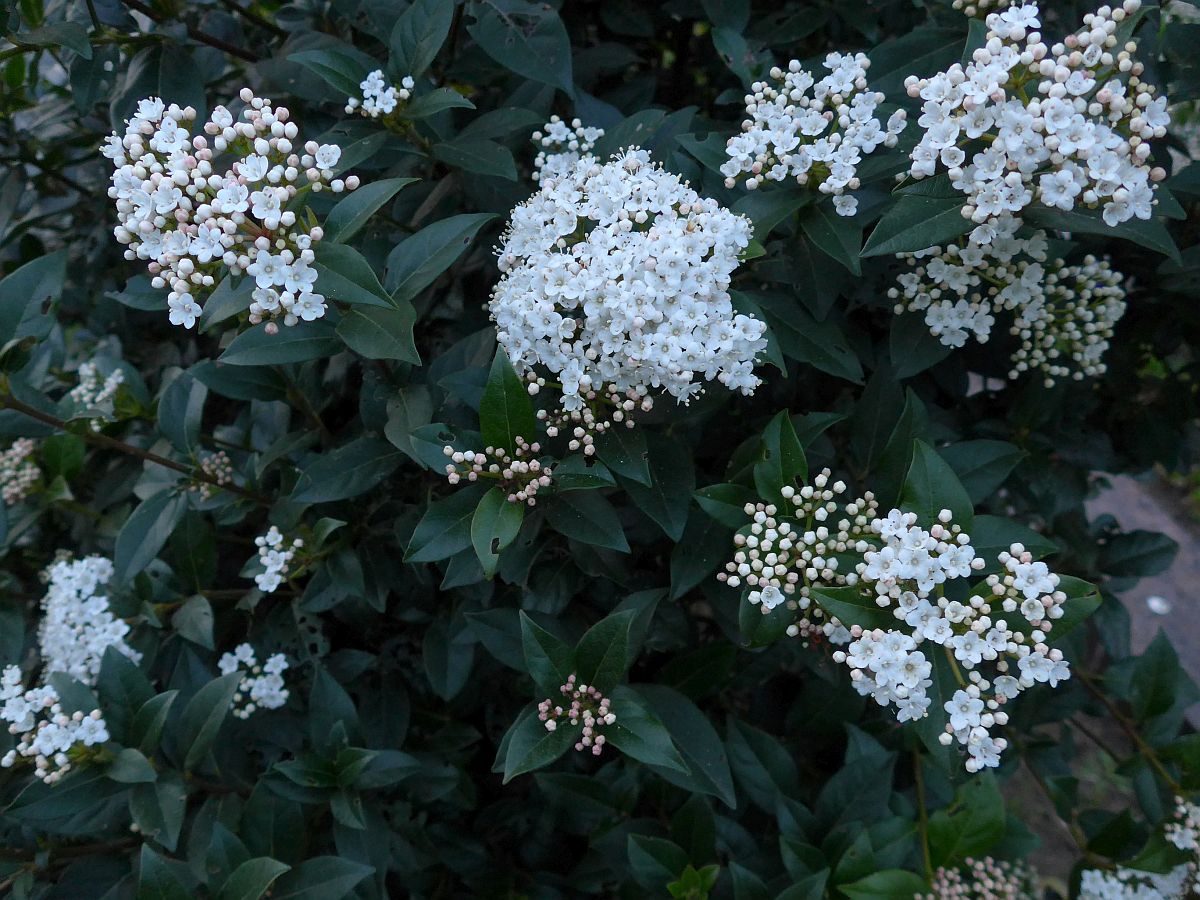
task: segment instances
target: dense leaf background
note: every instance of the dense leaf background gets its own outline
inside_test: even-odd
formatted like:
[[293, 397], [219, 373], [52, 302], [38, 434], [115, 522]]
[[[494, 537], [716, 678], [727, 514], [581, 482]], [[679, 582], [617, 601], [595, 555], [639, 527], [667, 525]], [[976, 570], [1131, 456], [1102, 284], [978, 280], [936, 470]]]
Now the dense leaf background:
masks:
[[[1039, 785], [1073, 837], [1072, 864], [1137, 857], [1180, 793], [1200, 787], [1200, 746], [1183, 717], [1198, 695], [1165, 636], [1134, 657], [1119, 592], [1171, 563], [1171, 540], [1087, 517], [1083, 503], [1108, 474], [1188, 466], [1196, 406], [1197, 168], [1186, 165], [1200, 78], [1192, 48], [1200, 25], [1149, 11], [1138, 33], [1149, 74], [1181, 106], [1158, 220], [1113, 230], [1075, 219], [1044, 222], [1074, 236], [1070, 253], [1104, 252], [1130, 280], [1129, 306], [1100, 379], [1045, 388], [1036, 378], [1008, 383], [1008, 336], [950, 353], [913, 316], [895, 316], [885, 293], [903, 266], [895, 257], [965, 231], [957, 197], [893, 188], [903, 153], [871, 157], [858, 216], [841, 220], [816, 194], [727, 190], [716, 168], [741, 119], [744, 89], [769, 65], [849, 49], [869, 52], [873, 87], [906, 104], [901, 82], [963, 58], [979, 27], [948, 3], [910, 0], [529, 2], [525, 0], [220, 0], [22, 0], [0, 15], [0, 154], [0, 407], [4, 438], [38, 437], [45, 488], [0, 519], [0, 662], [36, 667], [38, 576], [60, 548], [114, 558], [113, 605], [135, 625], [140, 667], [111, 652], [95, 691], [115, 739], [101, 756], [52, 789], [13, 769], [0, 773], [0, 885], [19, 897], [420, 898], [479, 897], [902, 898], [925, 889], [930, 869], [986, 854], [1019, 860], [1040, 840], [1007, 804], [1016, 783]], [[530, 132], [554, 113], [607, 129], [598, 153], [639, 143], [705, 194], [752, 218], [765, 254], [741, 267], [733, 291], [772, 328], [762, 387], [749, 399], [715, 388], [686, 408], [662, 399], [636, 429], [605, 437], [589, 461], [551, 439], [559, 486], [523, 512], [477, 486], [446, 484], [442, 447], [476, 448], [523, 432], [533, 409], [500, 355], [483, 305], [497, 276], [492, 249], [511, 207], [532, 193]], [[717, 581], [744, 502], [827, 465], [856, 487], [925, 514], [948, 506], [992, 554], [1018, 539], [1076, 581], [1075, 627], [1061, 639], [1077, 677], [1018, 703], [1002, 768], [970, 778], [928, 727], [903, 727], [855, 693], [824, 645], [803, 646]], [[207, 111], [247, 85], [289, 107], [305, 134], [336, 142], [364, 186], [343, 200], [314, 195], [328, 235], [317, 256], [331, 314], [272, 336], [243, 324], [249, 285], [222, 284], [194, 332], [168, 325], [163, 297], [119, 250], [99, 142], [151, 93]], [[598, 760], [541, 728], [533, 708], [573, 671], [612, 694], [620, 720]], [[233, 683], [216, 675], [216, 657], [245, 640], [290, 657], [288, 706], [241, 720], [226, 715]], [[344, 115], [342, 106], [370, 69], [418, 79], [402, 128]], [[272, 595], [253, 589], [254, 538], [272, 525], [306, 540], [308, 564]], [[95, 429], [64, 397], [81, 359], [126, 374], [112, 415]], [[205, 498], [190, 488], [201, 456], [221, 448], [234, 460], [237, 488]], [[1074, 30], [1088, 4], [1056, 1], [1046, 11], [1046, 32]]]

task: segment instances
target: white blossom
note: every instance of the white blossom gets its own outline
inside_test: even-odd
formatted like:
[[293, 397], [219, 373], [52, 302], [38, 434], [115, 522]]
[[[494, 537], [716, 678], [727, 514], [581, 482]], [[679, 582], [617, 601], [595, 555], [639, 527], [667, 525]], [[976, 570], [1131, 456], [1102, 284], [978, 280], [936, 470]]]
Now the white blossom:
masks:
[[101, 593], [114, 571], [111, 561], [98, 555], [76, 560], [61, 559], [46, 569], [47, 591], [42, 601], [42, 618], [39, 631], [39, 643], [45, 671], [64, 673], [86, 684], [95, 684], [105, 652], [110, 646], [137, 663], [142, 656], [125, 641], [131, 629], [125, 621], [113, 615], [106, 593]]
[[1088, 254], [1078, 264], [1068, 264], [1064, 258], [1048, 258], [1046, 233], [1035, 230], [1022, 237], [1020, 219], [1005, 214], [987, 223], [988, 241], [965, 240], [902, 256], [912, 268], [899, 277], [898, 286], [888, 290], [897, 312], [922, 312], [930, 332], [946, 346], [963, 347], [969, 340], [988, 341], [998, 314], [1012, 313], [1009, 333], [1016, 339], [1010, 378], [1032, 371], [1040, 373], [1048, 385], [1061, 378], [1081, 379], [1102, 374], [1107, 369], [1103, 359], [1116, 325], [1126, 310], [1123, 276], [1111, 269], [1108, 261]]
[[259, 560], [265, 570], [253, 577], [259, 589], [266, 593], [274, 592], [288, 576], [289, 566], [298, 550], [303, 547], [304, 541], [297, 537], [289, 544], [279, 529], [272, 525], [265, 534], [255, 538]]
[[[1044, 642], [1067, 597], [1058, 588], [1058, 577], [1017, 543], [996, 557], [1005, 574], [987, 576], [985, 595], [974, 594], [964, 602], [947, 599], [942, 585], [975, 575], [987, 566], [946, 509], [928, 529], [918, 524], [916, 514], [894, 509], [881, 516], [873, 495], [845, 500], [846, 486], [825, 469], [804, 487], [784, 486], [782, 508], [773, 503], [749, 503], [745, 509], [752, 522], [735, 535], [735, 555], [718, 578], [732, 587], [746, 587], [746, 601], [759, 605], [764, 614], [782, 605], [798, 614], [787, 634], [838, 644], [832, 659], [849, 667], [854, 688], [883, 706], [893, 708], [900, 723], [925, 718], [932, 704], [933, 659], [951, 659], [960, 688], [942, 705], [948, 718], [943, 741], [964, 747], [968, 772], [998, 765], [1007, 741], [991, 734], [992, 727], [1008, 722], [1002, 705], [1037, 682], [1054, 686], [1071, 676], [1062, 652]], [[898, 623], [887, 627], [846, 627], [823, 606], [822, 589], [856, 589], [863, 603], [888, 611]]]
[[532, 139], [539, 150], [534, 161], [533, 181], [540, 181], [543, 177], [558, 178], [566, 176], [582, 157], [590, 155], [596, 143], [605, 133], [603, 129], [595, 127], [584, 127], [580, 119], [574, 119], [568, 124], [557, 116], [553, 116], [540, 130], [533, 132]]
[[107, 376], [101, 379], [99, 360], [81, 362], [78, 367], [78, 384], [67, 393], [67, 398], [74, 403], [77, 410], [90, 416], [89, 427], [94, 431], [99, 431], [104, 424], [115, 420], [115, 412], [113, 405], [119, 388], [124, 382], [124, 371], [118, 367], [113, 367]]
[[[1143, 65], [1133, 59], [1134, 41], [1119, 44], [1116, 32], [1121, 22], [1138, 11], [1142, 0], [1124, 0], [1124, 4], [1085, 15], [1083, 29], [1052, 45], [1041, 39], [1039, 4], [1030, 2], [987, 15], [986, 41], [965, 65], [957, 64], [929, 78], [908, 77], [904, 83], [910, 96], [922, 100], [921, 137], [911, 153], [909, 174], [918, 179], [946, 171], [953, 186], [968, 198], [963, 214], [979, 225], [1017, 214], [1036, 204], [1069, 211], [1079, 207], [1101, 209], [1104, 222], [1112, 227], [1134, 218], [1149, 219], [1153, 213], [1155, 183], [1166, 177], [1163, 168], [1150, 166], [1151, 140], [1164, 137], [1169, 120], [1165, 97], [1154, 98], [1155, 88], [1142, 80]], [[975, 229], [972, 242], [984, 245], [990, 238], [988, 229]], [[987, 146], [966, 153], [983, 139]]]
[[258, 709], [276, 709], [285, 705], [290, 693], [284, 685], [283, 673], [289, 666], [283, 654], [277, 653], [272, 655], [260, 666], [254, 649], [249, 643], [242, 643], [233, 650], [222, 655], [218, 662], [218, 668], [223, 676], [242, 671], [243, 675], [233, 699], [233, 715], [246, 720]]
[[42, 477], [42, 471], [33, 458], [37, 448], [36, 442], [27, 438], [18, 438], [6, 449], [0, 452], [0, 498], [5, 506], [12, 506], [22, 501], [36, 488]]
[[369, 118], [377, 118], [388, 115], [395, 111], [400, 104], [409, 100], [415, 87], [415, 81], [411, 75], [403, 78], [399, 88], [388, 83], [381, 70], [374, 70], [360, 83], [361, 97], [348, 97], [345, 109], [346, 114], [358, 113]]
[[663, 389], [684, 403], [701, 392], [705, 380], [750, 394], [761, 381], [753, 372], [755, 356], [766, 346], [764, 323], [735, 311], [728, 291], [731, 276], [750, 240], [751, 222], [698, 195], [677, 176], [652, 163], [646, 150], [633, 148], [615, 156], [607, 164], [585, 155], [563, 176], [542, 176], [539, 192], [515, 209], [497, 252], [502, 276], [488, 304], [500, 341], [519, 373], [540, 365], [558, 378], [565, 411], [582, 410], [589, 394]]
[[884, 123], [876, 116], [884, 94], [867, 90], [867, 71], [871, 63], [865, 54], [827, 54], [823, 66], [829, 73], [818, 81], [794, 59], [785, 70], [775, 66], [770, 72], [771, 81], [754, 82], [745, 98], [747, 119], [742, 122], [742, 132], [728, 140], [726, 150], [729, 160], [720, 167], [728, 188], [734, 186], [739, 178], [746, 177], [745, 186], [752, 191], [768, 180], [780, 182], [791, 179], [833, 196], [837, 213], [849, 217], [857, 212], [857, 199], [845, 192], [859, 188], [857, 169], [863, 158], [881, 146], [893, 147], [906, 124], [906, 113], [899, 109]]
[[101, 710], [65, 712], [61, 705], [57, 691], [48, 685], [25, 690], [18, 666], [8, 665], [0, 674], [0, 719], [8, 723], [8, 731], [17, 737], [16, 746], [0, 758], [0, 767], [11, 768], [19, 762], [31, 761], [35, 768], [35, 777], [48, 784], [54, 784], [69, 772], [74, 761], [86, 748], [106, 743], [110, 738]]
[[[299, 131], [288, 110], [243, 88], [239, 97], [246, 106], [239, 121], [224, 106], [218, 106], [196, 135], [191, 132], [197, 111], [149, 97], [126, 123], [124, 135], [112, 134], [100, 150], [114, 165], [109, 194], [117, 209], [116, 239], [126, 247], [125, 258], [146, 260], [154, 288], [166, 288], [169, 322], [191, 330], [204, 312], [201, 303], [224, 275], [250, 274], [260, 288], [280, 288], [266, 304], [257, 295], [247, 308], [252, 325], [267, 320], [269, 330], [322, 316], [326, 309], [324, 297], [315, 291], [314, 244], [323, 237], [323, 229], [314, 223], [311, 211], [293, 209], [302, 191], [328, 189], [336, 193], [358, 187], [358, 177], [334, 178], [341, 151], [337, 146], [310, 141], [299, 147]], [[227, 168], [216, 160], [226, 155], [235, 159]]]

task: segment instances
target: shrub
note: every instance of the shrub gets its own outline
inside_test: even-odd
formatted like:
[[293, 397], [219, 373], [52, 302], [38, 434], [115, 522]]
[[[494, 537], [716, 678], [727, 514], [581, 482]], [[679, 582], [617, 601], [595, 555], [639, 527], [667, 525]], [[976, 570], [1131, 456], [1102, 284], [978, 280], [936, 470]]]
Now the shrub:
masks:
[[[0, 198], [0, 716], [9, 727], [0, 752], [0, 883], [16, 897], [294, 898], [671, 896], [679, 898], [1182, 897], [1197, 888], [1200, 748], [1185, 715], [1199, 696], [1165, 634], [1135, 653], [1121, 593], [1171, 564], [1174, 541], [1088, 515], [1084, 502], [1112, 474], [1188, 465], [1195, 385], [1195, 29], [1191, 7], [900, 0], [593, 2], [26, 0], [4, 12], [4, 159]], [[1052, 833], [1027, 817], [1038, 804], [1060, 819], [1071, 848], [1037, 853]]]

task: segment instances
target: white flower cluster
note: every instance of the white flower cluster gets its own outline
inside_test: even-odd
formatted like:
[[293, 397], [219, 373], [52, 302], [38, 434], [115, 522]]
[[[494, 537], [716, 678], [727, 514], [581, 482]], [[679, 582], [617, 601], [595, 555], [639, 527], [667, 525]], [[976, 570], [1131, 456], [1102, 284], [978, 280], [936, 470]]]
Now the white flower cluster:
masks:
[[515, 208], [497, 254], [502, 275], [488, 304], [500, 341], [519, 373], [540, 364], [559, 378], [565, 411], [582, 409], [588, 391], [621, 393], [661, 388], [685, 403], [703, 390], [702, 380], [717, 380], [728, 388], [750, 394], [761, 381], [753, 372], [755, 356], [766, 347], [765, 323], [734, 311], [728, 291], [730, 278], [751, 238], [751, 222], [698, 195], [677, 176], [652, 163], [646, 150], [632, 148], [604, 163], [586, 155], [561, 177], [542, 177], [539, 193]]
[[8, 731], [18, 737], [16, 746], [0, 758], [0, 767], [11, 768], [19, 761], [28, 760], [34, 763], [35, 777], [48, 784], [56, 784], [72, 767], [73, 761], [81, 755], [80, 749], [102, 744], [111, 739], [100, 711], [65, 713], [54, 688], [48, 685], [25, 690], [22, 683], [20, 668], [9, 664], [0, 674], [0, 719], [8, 723]]
[[1174, 812], [1174, 820], [1166, 825], [1164, 830], [1167, 840], [1180, 850], [1189, 851], [1200, 851], [1200, 806], [1181, 797], [1176, 797], [1176, 804]]
[[532, 139], [538, 148], [532, 178], [536, 182], [544, 178], [559, 178], [567, 175], [583, 156], [591, 155], [596, 142], [606, 133], [600, 128], [583, 126], [581, 120], [575, 118], [568, 124], [557, 116], [553, 116], [540, 130], [533, 132]]
[[289, 667], [285, 657], [282, 653], [273, 654], [260, 667], [254, 648], [247, 642], [222, 655], [218, 662], [218, 668], [222, 675], [228, 675], [234, 672], [244, 673], [233, 699], [232, 715], [247, 720], [257, 709], [277, 709], [285, 704], [290, 694], [285, 686], [282, 673]]
[[[113, 616], [106, 596], [97, 593], [114, 574], [111, 561], [95, 555], [77, 560], [60, 558], [43, 573], [49, 585], [42, 602], [43, 616], [38, 634], [44, 674], [64, 673], [87, 685], [95, 685], [105, 651], [111, 647], [138, 663], [142, 656], [124, 641], [130, 626]], [[23, 760], [33, 761], [36, 777], [50, 785], [60, 780], [83, 754], [82, 749], [107, 742], [110, 738], [101, 711], [65, 713], [56, 690], [48, 684], [25, 690], [19, 666], [8, 665], [0, 675], [0, 719], [8, 723], [9, 732], [19, 736], [15, 748], [0, 758], [0, 767], [8, 768]]]
[[771, 81], [754, 82], [745, 98], [747, 119], [742, 122], [742, 133], [729, 139], [726, 149], [729, 160], [720, 167], [730, 189], [739, 177], [748, 175], [744, 185], [753, 191], [766, 180], [783, 181], [791, 179], [833, 196], [837, 213], [849, 217], [857, 212], [857, 199], [845, 192], [860, 187], [857, 169], [863, 158], [881, 146], [893, 147], [907, 123], [904, 110], [895, 111], [883, 126], [876, 113], [885, 96], [867, 89], [867, 72], [871, 61], [863, 54], [833, 53], [827, 55], [823, 66], [830, 72], [818, 81], [794, 59], [785, 70], [775, 66], [770, 72]]
[[266, 534], [255, 538], [259, 559], [265, 570], [253, 577], [259, 589], [266, 593], [271, 593], [279, 587], [287, 576], [289, 567], [297, 552], [305, 544], [301, 538], [296, 538], [288, 545], [278, 528], [272, 525]]
[[1186, 866], [1178, 866], [1165, 873], [1157, 873], [1120, 867], [1110, 870], [1084, 870], [1080, 880], [1079, 900], [1183, 900], [1192, 895]]
[[1081, 263], [1068, 265], [1063, 258], [1048, 259], [1046, 234], [1039, 230], [1026, 237], [1018, 236], [1019, 220], [1008, 215], [996, 219], [994, 240], [984, 245], [962, 242], [902, 256], [914, 268], [898, 277], [899, 286], [888, 290], [897, 314], [907, 311], [923, 312], [928, 329], [944, 345], [961, 348], [969, 338], [987, 342], [999, 311], [1013, 312], [1010, 334], [1017, 338], [1010, 377], [1015, 378], [1028, 371], [1040, 372], [1049, 386], [1058, 378], [1081, 379], [1102, 374], [1107, 368], [1103, 360], [1116, 324], [1126, 311], [1123, 276], [1111, 269], [1108, 261], [1088, 254]]
[[[908, 77], [905, 84], [910, 96], [922, 99], [921, 137], [911, 154], [910, 174], [918, 178], [934, 175], [941, 166], [948, 172], [953, 186], [968, 197], [963, 213], [978, 225], [971, 233], [972, 244], [987, 244], [992, 238], [994, 220], [1037, 204], [1069, 211], [1079, 206], [1103, 209], [1103, 220], [1112, 227], [1133, 218], [1150, 219], [1154, 202], [1154, 183], [1165, 177], [1164, 169], [1150, 166], [1151, 139], [1164, 137], [1169, 121], [1165, 97], [1154, 98], [1154, 88], [1141, 80], [1143, 66], [1131, 57], [1137, 45], [1131, 41], [1118, 47], [1118, 25], [1140, 8], [1141, 0], [1125, 0], [1121, 7], [1104, 7], [1084, 17], [1084, 28], [1057, 44], [1047, 45], [1038, 31], [1040, 11], [1037, 3], [1025, 3], [987, 16], [987, 40], [965, 67], [959, 64], [929, 78]], [[987, 146], [968, 155], [969, 146], [982, 140]]]
[[560, 694], [571, 703], [567, 709], [548, 698], [538, 703], [538, 717], [548, 732], [556, 731], [560, 721], [564, 716], [571, 726], [582, 725], [580, 740], [575, 745], [575, 750], [581, 752], [589, 749], [594, 756], [600, 755], [606, 739], [599, 729], [615, 724], [617, 717], [610, 709], [611, 703], [594, 685], [576, 684], [576, 675], [572, 673], [560, 688]]
[[0, 452], [0, 498], [5, 506], [11, 506], [22, 501], [36, 488], [42, 476], [42, 471], [33, 458], [37, 445], [35, 441], [27, 438], [18, 438], [6, 449]]
[[1037, 876], [1025, 863], [999, 860], [988, 857], [978, 859], [968, 858], [964, 860], [963, 869], [939, 867], [935, 873], [931, 886], [932, 891], [917, 900], [1023, 900], [1040, 896]]
[[119, 222], [113, 234], [126, 247], [125, 258], [146, 260], [155, 288], [167, 288], [170, 323], [192, 329], [202, 311], [197, 300], [211, 291], [224, 272], [254, 277], [256, 285], [249, 311], [251, 324], [267, 320], [272, 328], [324, 316], [325, 297], [315, 292], [314, 245], [324, 234], [309, 210], [294, 210], [302, 191], [328, 188], [336, 193], [358, 187], [358, 177], [333, 178], [342, 151], [335, 145], [308, 141], [297, 153], [298, 129], [286, 107], [275, 107], [246, 88], [239, 95], [246, 105], [241, 122], [224, 106], [217, 106], [199, 134], [189, 132], [197, 112], [152, 98], [141, 101], [123, 136], [111, 134], [101, 150], [115, 165], [109, 195], [115, 201]]
[[1109, 870], [1085, 870], [1081, 877], [1079, 900], [1184, 900], [1200, 892], [1200, 806], [1177, 796], [1173, 820], [1165, 825], [1164, 834], [1168, 842], [1178, 849], [1192, 854], [1192, 858], [1176, 866], [1166, 873], [1156, 873], [1119, 867]]
[[400, 103], [409, 100], [415, 87], [415, 82], [412, 76], [406, 76], [402, 79], [400, 89], [386, 81], [382, 70], [373, 70], [360, 84], [362, 98], [349, 97], [345, 107], [346, 114], [358, 113], [369, 118], [378, 118], [392, 113]]
[[110, 646], [137, 663], [142, 656], [124, 641], [131, 629], [124, 620], [113, 616], [106, 593], [100, 593], [114, 572], [112, 561], [98, 556], [89, 556], [78, 560], [60, 559], [46, 569], [48, 585], [42, 604], [42, 619], [39, 632], [39, 642], [45, 671], [64, 673], [88, 685], [95, 684], [105, 652]]
[[95, 362], [82, 362], [78, 368], [78, 384], [68, 392], [67, 397], [80, 408], [92, 410], [101, 410], [101, 414], [93, 417], [89, 424], [92, 431], [99, 431], [105, 423], [113, 421], [112, 404], [119, 388], [124, 382], [124, 371], [115, 367], [108, 376], [101, 379], [98, 366]]
[[484, 451], [457, 451], [451, 446], [444, 446], [444, 455], [451, 460], [445, 468], [449, 484], [456, 485], [464, 478], [470, 483], [482, 478], [492, 480], [505, 492], [509, 503], [526, 503], [531, 507], [536, 505], [536, 493], [552, 484], [553, 470], [535, 458], [541, 448], [537, 442], [530, 444], [518, 435], [515, 449], [511, 455], [505, 448], [487, 446]]
[[[845, 504], [836, 499], [847, 490], [843, 482], [830, 483], [827, 469], [800, 490], [785, 486], [782, 497], [794, 508], [785, 515], [772, 503], [746, 504], [752, 523], [735, 535], [736, 556], [717, 577], [734, 587], [748, 586], [747, 601], [761, 605], [764, 614], [783, 603], [801, 617], [787, 629], [790, 635], [823, 636], [833, 644], [848, 645], [832, 657], [850, 668], [854, 688], [886, 707], [895, 707], [899, 722], [922, 719], [929, 712], [933, 667], [929, 653], [945, 654], [961, 687], [944, 707], [949, 719], [942, 743], [958, 743], [967, 749], [967, 771], [996, 766], [1007, 741], [990, 736], [990, 728], [1008, 721], [1001, 705], [1036, 683], [1055, 684], [1070, 677], [1062, 652], [1045, 644], [1053, 620], [1061, 617], [1065, 594], [1057, 589], [1058, 577], [1017, 543], [997, 558], [1005, 574], [987, 577], [989, 596], [972, 595], [964, 603], [944, 596], [944, 584], [973, 575], [987, 566], [946, 509], [928, 530], [917, 525], [917, 515], [896, 509], [879, 518], [872, 494]], [[847, 627], [822, 607], [821, 588], [858, 587], [863, 601], [890, 611], [902, 624], [892, 628]], [[841, 571], [846, 556], [856, 560], [851, 571]]]

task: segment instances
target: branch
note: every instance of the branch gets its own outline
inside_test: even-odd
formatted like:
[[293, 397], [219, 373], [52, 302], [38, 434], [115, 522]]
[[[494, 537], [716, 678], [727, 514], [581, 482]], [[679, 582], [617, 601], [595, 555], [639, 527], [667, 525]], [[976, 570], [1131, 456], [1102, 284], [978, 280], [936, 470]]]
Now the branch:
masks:
[[[248, 51], [198, 29], [190, 25], [185, 25], [188, 36], [194, 40], [230, 54], [248, 62], [255, 63], [259, 61], [257, 57]], [[162, 22], [162, 18], [154, 9], [138, 0], [123, 0], [124, 4], [131, 9], [141, 13], [156, 22]]]
[[[207, 483], [217, 488], [229, 491], [264, 506], [272, 506], [271, 501], [266, 497], [231, 483], [221, 484], [218, 479], [199, 468], [187, 465], [116, 439], [102, 433], [89, 431], [76, 435], [89, 443], [124, 453], [184, 474], [195, 480]], [[18, 400], [9, 394], [0, 395], [0, 409], [9, 409], [63, 432], [73, 433], [65, 420], [41, 411]]]
[[289, 35], [285, 30], [252, 10], [244, 8], [233, 0], [221, 0], [222, 5], [228, 9], [244, 17], [258, 26], [267, 30], [277, 37], [285, 38]]

